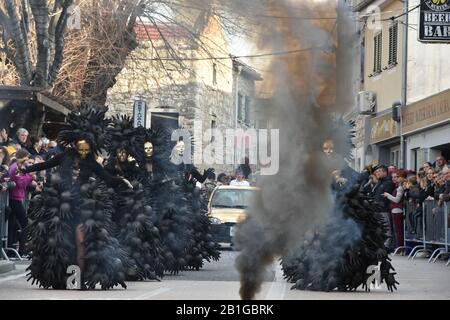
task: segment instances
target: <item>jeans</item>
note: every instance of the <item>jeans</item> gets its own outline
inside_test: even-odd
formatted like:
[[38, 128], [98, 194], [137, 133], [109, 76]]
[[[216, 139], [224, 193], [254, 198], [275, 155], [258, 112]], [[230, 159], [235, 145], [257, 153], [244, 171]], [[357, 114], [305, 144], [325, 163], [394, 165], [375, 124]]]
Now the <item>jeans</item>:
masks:
[[412, 229], [416, 234], [417, 232], [417, 228], [419, 219], [422, 220], [423, 214], [423, 212], [422, 207], [418, 207], [411, 215], [410, 213], [410, 222]]
[[[21, 230], [19, 240], [19, 254], [22, 255], [26, 254], [26, 243], [27, 239], [26, 228], [28, 224], [28, 219], [26, 215], [26, 211], [22, 201], [18, 201], [16, 200], [10, 199], [9, 204], [11, 210], [9, 220], [11, 222], [15, 220], [10, 217], [14, 217], [17, 223], [20, 225]], [[15, 223], [9, 223], [8, 228], [9, 237], [14, 235], [15, 231], [16, 233]]]

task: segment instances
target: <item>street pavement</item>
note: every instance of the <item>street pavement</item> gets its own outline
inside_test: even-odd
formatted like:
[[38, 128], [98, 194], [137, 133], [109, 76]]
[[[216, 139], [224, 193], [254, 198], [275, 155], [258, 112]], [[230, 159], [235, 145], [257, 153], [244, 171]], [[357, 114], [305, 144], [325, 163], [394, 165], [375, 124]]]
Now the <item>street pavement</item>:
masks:
[[[237, 251], [223, 251], [220, 261], [206, 264], [202, 271], [191, 271], [183, 272], [178, 275], [166, 275], [162, 281], [128, 282], [128, 289], [79, 291], [63, 290], [47, 290], [39, 288], [26, 281], [25, 270], [30, 262], [22, 262], [16, 263], [16, 270], [0, 275], [0, 300], [20, 299], [33, 300], [37, 299], [54, 300], [64, 299], [121, 300], [239, 300], [239, 275], [234, 266]], [[291, 284], [284, 281], [279, 265], [275, 264], [267, 270], [262, 288], [255, 298], [259, 300], [356, 300], [379, 299], [385, 300], [428, 299], [450, 299], [450, 267], [446, 267], [444, 261], [438, 261], [434, 263], [428, 263], [426, 258], [417, 258], [411, 261], [401, 255], [393, 258], [393, 264], [398, 273], [397, 278], [400, 283], [399, 289], [391, 294], [383, 284], [381, 289], [372, 290], [370, 293], [362, 291], [344, 293], [338, 292], [318, 292], [290, 290]]]

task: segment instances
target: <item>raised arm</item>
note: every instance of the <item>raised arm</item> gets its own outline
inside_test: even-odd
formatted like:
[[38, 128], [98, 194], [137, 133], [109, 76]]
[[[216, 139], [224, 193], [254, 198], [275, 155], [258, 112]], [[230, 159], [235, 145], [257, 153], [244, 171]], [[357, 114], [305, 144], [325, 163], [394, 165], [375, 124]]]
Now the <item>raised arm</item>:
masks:
[[391, 194], [387, 193], [387, 198], [391, 201], [395, 203], [399, 203], [402, 200], [404, 191], [403, 188], [397, 188], [397, 192], [396, 197], [393, 197]]
[[38, 163], [27, 167], [21, 170], [22, 173], [27, 173], [40, 171], [55, 167], [61, 164], [64, 157], [65, 157], [65, 153], [64, 152], [56, 155], [52, 158], [44, 162]]
[[195, 179], [201, 183], [203, 183], [206, 179], [207, 178], [209, 173], [213, 173], [214, 171], [214, 169], [210, 168], [206, 170], [205, 170], [203, 175], [193, 166], [192, 165], [190, 172], [190, 173]]
[[125, 186], [126, 187], [130, 187], [130, 185], [128, 184], [124, 178], [119, 177], [109, 174], [100, 164], [95, 161], [93, 170], [95, 174], [101, 178], [103, 180], [104, 180], [107, 185], [113, 187], [119, 185]]

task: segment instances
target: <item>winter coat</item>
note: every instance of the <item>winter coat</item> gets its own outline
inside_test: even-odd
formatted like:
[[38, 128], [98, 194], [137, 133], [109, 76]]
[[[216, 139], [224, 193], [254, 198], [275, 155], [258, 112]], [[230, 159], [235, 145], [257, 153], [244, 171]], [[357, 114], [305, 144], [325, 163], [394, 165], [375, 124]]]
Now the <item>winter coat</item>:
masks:
[[375, 199], [377, 201], [383, 204], [384, 211], [382, 212], [390, 212], [390, 200], [382, 195], [386, 192], [390, 194], [392, 194], [395, 188], [391, 178], [388, 176], [381, 178], [372, 191], [372, 195]]
[[10, 179], [16, 184], [15, 188], [11, 189], [9, 192], [9, 198], [13, 200], [19, 201], [23, 201], [25, 199], [27, 187], [31, 184], [33, 180], [33, 176], [32, 175], [28, 173], [19, 175], [16, 175], [17, 168], [17, 164], [15, 163], [13, 164], [12, 164], [9, 170]]

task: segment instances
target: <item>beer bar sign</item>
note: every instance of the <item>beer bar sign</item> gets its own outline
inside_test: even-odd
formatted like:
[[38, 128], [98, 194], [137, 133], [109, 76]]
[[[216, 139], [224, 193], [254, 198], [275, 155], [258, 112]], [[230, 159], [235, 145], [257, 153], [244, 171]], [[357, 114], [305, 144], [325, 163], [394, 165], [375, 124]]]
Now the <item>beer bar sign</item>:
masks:
[[135, 128], [140, 127], [146, 127], [146, 113], [147, 109], [146, 102], [142, 100], [136, 100], [134, 104], [134, 110], [133, 114], [134, 122], [134, 126]]
[[419, 41], [424, 42], [450, 42], [450, 0], [421, 0], [420, 9], [420, 18]]

